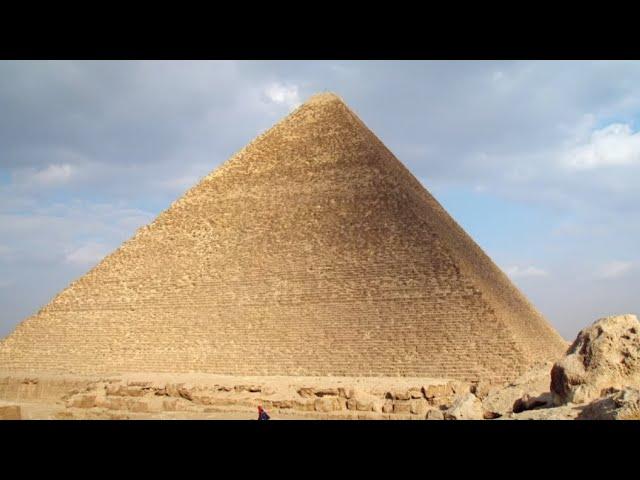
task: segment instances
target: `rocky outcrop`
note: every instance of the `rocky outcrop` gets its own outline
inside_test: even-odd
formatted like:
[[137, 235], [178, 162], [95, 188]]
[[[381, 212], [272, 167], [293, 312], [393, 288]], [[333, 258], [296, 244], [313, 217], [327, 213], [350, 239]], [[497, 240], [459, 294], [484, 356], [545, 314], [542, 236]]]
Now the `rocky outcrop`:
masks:
[[553, 365], [552, 361], [537, 364], [518, 378], [506, 385], [495, 386], [488, 391], [482, 402], [487, 418], [498, 418], [509, 413], [522, 411], [531, 409], [538, 406], [542, 396], [547, 395], [544, 399], [545, 402], [549, 400], [549, 381], [550, 371]]
[[640, 390], [633, 388], [625, 388], [621, 390], [615, 390], [603, 397], [592, 402], [586, 406], [578, 417], [578, 419], [593, 420], [640, 420]]
[[570, 403], [586, 403], [598, 398], [608, 389], [618, 389], [630, 386], [640, 388], [640, 323], [634, 314], [608, 317], [600, 319], [591, 326], [581, 331], [564, 358], [554, 364], [551, 373], [551, 390], [555, 405]]

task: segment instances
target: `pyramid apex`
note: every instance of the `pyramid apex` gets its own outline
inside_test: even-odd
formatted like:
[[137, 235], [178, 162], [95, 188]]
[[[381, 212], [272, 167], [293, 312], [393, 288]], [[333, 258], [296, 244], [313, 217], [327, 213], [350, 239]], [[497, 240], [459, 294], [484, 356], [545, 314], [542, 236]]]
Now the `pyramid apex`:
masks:
[[321, 92], [313, 95], [304, 103], [309, 104], [322, 104], [335, 102], [344, 103], [343, 99], [335, 93], [331, 92]]

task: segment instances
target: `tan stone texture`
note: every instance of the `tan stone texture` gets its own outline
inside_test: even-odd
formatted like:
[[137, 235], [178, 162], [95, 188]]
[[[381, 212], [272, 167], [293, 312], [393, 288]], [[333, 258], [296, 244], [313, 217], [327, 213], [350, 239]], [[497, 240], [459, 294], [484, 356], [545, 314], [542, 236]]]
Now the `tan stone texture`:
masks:
[[634, 314], [626, 314], [601, 318], [580, 332], [564, 357], [556, 362], [551, 371], [551, 382], [550, 389], [553, 393], [555, 403], [559, 405], [567, 403], [585, 403], [601, 397], [605, 390], [614, 388], [619, 389], [626, 387], [640, 388], [640, 322]]
[[[0, 343], [1, 371], [100, 374], [135, 372], [197, 372], [236, 375], [391, 376], [442, 377], [465, 380], [514, 378], [536, 360], [556, 360], [566, 348], [564, 341], [497, 267], [402, 164], [336, 95], [323, 93], [310, 100], [215, 170], [84, 276], [74, 282]], [[323, 400], [318, 408], [330, 408]]]

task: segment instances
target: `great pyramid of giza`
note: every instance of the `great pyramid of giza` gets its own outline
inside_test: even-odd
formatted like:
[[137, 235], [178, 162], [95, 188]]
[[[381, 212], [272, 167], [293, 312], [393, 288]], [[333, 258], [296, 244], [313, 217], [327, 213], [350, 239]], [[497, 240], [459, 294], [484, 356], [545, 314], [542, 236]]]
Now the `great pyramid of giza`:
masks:
[[20, 324], [0, 345], [0, 368], [6, 371], [94, 374], [134, 372], [197, 372], [238, 375], [386, 376], [443, 377], [458, 379], [507, 379], [521, 372], [534, 361], [556, 359], [567, 344], [488, 257], [387, 148], [335, 94], [322, 94], [315, 96], [219, 167], [80, 279], [72, 283], [40, 311]]

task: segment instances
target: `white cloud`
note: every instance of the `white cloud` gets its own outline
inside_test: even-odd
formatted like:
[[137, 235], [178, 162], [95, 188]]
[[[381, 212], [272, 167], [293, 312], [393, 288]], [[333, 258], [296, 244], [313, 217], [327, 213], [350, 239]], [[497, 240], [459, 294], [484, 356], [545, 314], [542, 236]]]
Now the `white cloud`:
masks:
[[67, 183], [77, 174], [77, 168], [72, 165], [67, 163], [61, 164], [50, 164], [43, 169], [28, 168], [17, 170], [14, 174], [14, 179], [18, 184], [32, 186], [55, 186]]
[[69, 263], [79, 266], [88, 266], [97, 264], [111, 249], [110, 247], [101, 243], [94, 242], [90, 242], [76, 249], [72, 250], [66, 255], [65, 260]]
[[601, 278], [605, 278], [609, 279], [613, 278], [617, 278], [625, 275], [635, 268], [634, 263], [629, 261], [620, 261], [616, 260], [607, 263], [601, 266], [597, 275]]
[[505, 271], [507, 275], [513, 278], [536, 277], [544, 276], [548, 276], [548, 272], [544, 270], [534, 266], [521, 267], [521, 266], [514, 265], [506, 268]]
[[264, 91], [265, 96], [270, 102], [278, 104], [283, 104], [287, 106], [291, 109], [297, 108], [301, 103], [298, 87], [295, 85], [286, 85], [279, 83], [273, 83], [267, 87]]
[[590, 137], [585, 143], [575, 146], [563, 155], [563, 163], [570, 168], [582, 170], [608, 166], [622, 166], [640, 163], [640, 132], [633, 133], [632, 127], [627, 124], [615, 123], [601, 129], [593, 131]]

